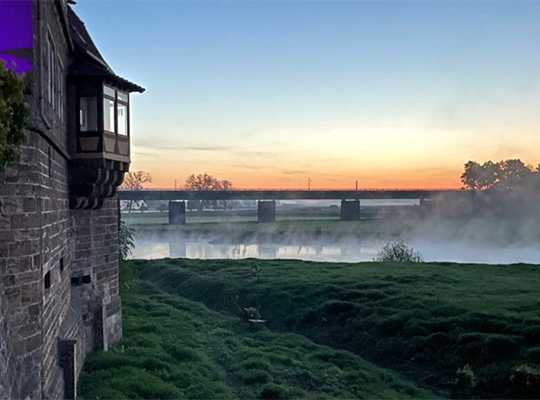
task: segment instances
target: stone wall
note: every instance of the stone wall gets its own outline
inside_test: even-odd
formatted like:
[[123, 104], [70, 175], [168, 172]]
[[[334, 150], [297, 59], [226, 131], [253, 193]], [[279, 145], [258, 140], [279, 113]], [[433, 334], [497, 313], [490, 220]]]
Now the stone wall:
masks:
[[55, 51], [64, 67], [69, 64], [67, 44], [56, 2], [46, 1], [34, 1], [34, 69], [27, 74], [28, 99], [31, 109], [31, 119], [27, 142], [21, 148], [18, 162], [8, 166], [0, 175], [0, 398], [62, 398], [64, 394], [64, 369], [67, 365], [63, 344], [74, 342], [73, 378], [72, 389], [76, 392], [76, 381], [86, 353], [95, 348], [104, 348], [121, 338], [121, 313], [118, 289], [118, 213], [116, 199], [108, 199], [101, 210], [69, 210], [69, 174], [71, 162], [67, 153], [66, 120], [59, 107], [48, 103], [41, 83], [46, 71], [40, 68], [44, 56], [40, 48], [47, 33], [54, 38]]
[[[4, 171], [0, 188], [0, 263], [2, 265], [3, 301], [3, 314], [5, 318], [2, 329], [7, 340], [10, 357], [9, 369], [12, 373], [7, 390], [12, 398], [23, 398], [29, 395], [33, 397], [40, 393], [41, 382], [42, 310], [41, 298], [42, 282], [41, 257], [41, 217], [38, 207], [39, 190], [37, 156], [37, 136], [30, 133], [28, 143], [21, 148], [21, 159], [19, 164], [10, 166]], [[21, 379], [32, 380], [33, 387], [24, 384]], [[24, 374], [18, 377], [18, 373]]]
[[27, 144], [21, 148], [20, 163], [7, 167], [0, 184], [0, 293], [2, 312], [0, 318], [0, 394], [0, 398], [39, 398], [43, 396], [50, 398], [62, 398], [64, 389], [63, 372], [59, 360], [58, 339], [76, 340], [75, 380], [81, 370], [85, 354], [96, 347], [104, 349], [121, 338], [121, 305], [118, 290], [118, 214], [116, 198], [107, 199], [101, 210], [68, 210], [68, 160], [49, 146], [48, 142], [38, 133], [30, 132]]

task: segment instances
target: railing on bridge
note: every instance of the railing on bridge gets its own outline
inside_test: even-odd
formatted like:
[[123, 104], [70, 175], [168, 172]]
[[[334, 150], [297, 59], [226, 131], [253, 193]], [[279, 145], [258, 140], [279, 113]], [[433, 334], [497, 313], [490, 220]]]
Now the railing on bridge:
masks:
[[120, 190], [118, 194], [121, 200], [335, 200], [358, 199], [368, 200], [379, 199], [425, 199], [441, 195], [468, 196], [468, 192], [455, 189], [377, 189], [372, 188], [366, 189], [338, 189], [334, 188], [328, 189], [313, 189], [309, 190], [303, 189], [246, 189], [224, 190], [166, 190], [153, 188], [140, 190]]

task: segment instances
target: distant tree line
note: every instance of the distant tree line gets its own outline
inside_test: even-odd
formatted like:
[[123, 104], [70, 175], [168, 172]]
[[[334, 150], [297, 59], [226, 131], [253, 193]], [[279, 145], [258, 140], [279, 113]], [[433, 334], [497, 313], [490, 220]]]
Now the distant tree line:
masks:
[[[186, 180], [184, 188], [187, 190], [202, 191], [223, 191], [233, 189], [233, 183], [228, 180], [220, 180], [205, 172], [204, 174], [191, 174]], [[205, 208], [211, 208], [215, 210], [221, 209], [224, 210], [227, 208], [227, 201], [223, 200], [206, 200], [202, 201], [198, 200], [192, 200], [187, 202], [187, 209], [192, 210], [196, 210], [200, 213]]]
[[464, 169], [461, 175], [462, 189], [472, 192], [470, 197], [457, 198], [451, 195], [442, 194], [427, 201], [422, 201], [418, 210], [421, 217], [461, 218], [467, 220], [480, 217], [487, 221], [488, 219], [498, 223], [498, 229], [510, 231], [509, 235], [517, 237], [517, 234], [526, 221], [540, 217], [540, 203], [537, 199], [540, 192], [540, 164], [536, 167], [524, 163], [519, 159], [508, 159], [497, 162], [487, 161], [481, 164], [475, 161], [469, 161], [464, 164]]
[[521, 188], [540, 189], [540, 163], [536, 168], [526, 165], [519, 159], [508, 159], [506, 160], [497, 162], [487, 161], [482, 164], [475, 161], [469, 161], [464, 164], [464, 171], [461, 176], [461, 181], [465, 189], [472, 190], [479, 190], [498, 189], [511, 190]]

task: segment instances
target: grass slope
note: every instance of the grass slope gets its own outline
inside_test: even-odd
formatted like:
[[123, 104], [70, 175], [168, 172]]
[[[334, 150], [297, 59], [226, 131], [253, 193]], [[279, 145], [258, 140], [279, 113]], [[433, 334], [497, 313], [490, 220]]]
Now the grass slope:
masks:
[[[168, 259], [152, 261], [132, 261], [141, 271], [142, 276], [164, 290], [203, 302], [213, 309], [235, 313], [234, 296], [242, 307], [255, 306], [256, 288], [252, 269], [255, 264], [261, 265], [260, 301], [262, 314], [271, 329], [299, 333], [319, 343], [351, 351], [377, 364], [397, 370], [416, 382], [446, 396], [488, 398], [519, 397], [540, 398], [540, 375], [536, 366], [540, 361], [540, 301], [538, 297], [540, 282], [540, 266], [524, 265], [494, 266], [490, 265], [363, 263], [358, 264], [320, 263], [285, 260], [246, 260], [242, 261]], [[458, 375], [457, 370], [467, 371]]]
[[369, 364], [351, 353], [317, 345], [300, 335], [272, 332], [265, 329], [252, 332], [239, 319], [210, 310], [202, 304], [188, 300], [176, 295], [166, 294], [150, 283], [140, 280], [132, 264], [124, 264], [121, 273], [121, 291], [123, 302], [124, 339], [108, 351], [92, 353], [87, 357], [79, 382], [79, 397], [86, 399], [262, 399], [291, 398], [324, 399], [333, 398], [379, 398], [394, 399], [417, 398], [435, 398], [430, 393], [402, 380], [394, 374]]

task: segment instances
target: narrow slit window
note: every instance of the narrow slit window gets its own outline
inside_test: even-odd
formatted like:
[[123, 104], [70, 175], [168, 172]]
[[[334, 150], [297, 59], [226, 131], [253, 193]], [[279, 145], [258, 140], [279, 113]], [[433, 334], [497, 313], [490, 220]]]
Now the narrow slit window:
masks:
[[49, 146], [48, 151], [48, 168], [49, 178], [52, 178], [52, 160], [51, 153], [51, 149]]
[[45, 289], [50, 289], [51, 285], [51, 271], [47, 272], [44, 278], [44, 285]]

